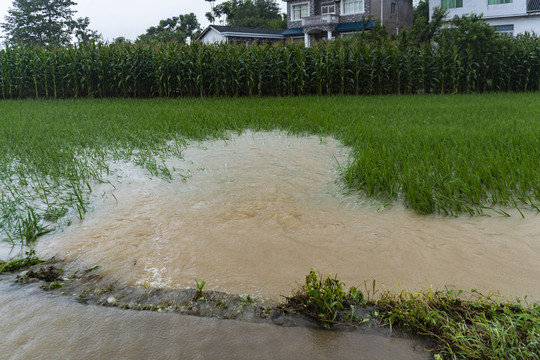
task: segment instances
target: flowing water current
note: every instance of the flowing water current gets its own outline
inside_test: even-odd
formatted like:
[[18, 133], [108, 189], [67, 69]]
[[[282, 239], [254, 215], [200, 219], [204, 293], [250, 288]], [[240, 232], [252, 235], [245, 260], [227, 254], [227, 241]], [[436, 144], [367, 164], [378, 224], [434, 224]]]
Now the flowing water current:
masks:
[[[82, 268], [100, 265], [101, 274], [124, 284], [182, 288], [195, 286], [194, 279], [206, 280], [206, 289], [261, 296], [277, 301], [280, 295], [290, 295], [312, 267], [324, 274], [332, 273], [349, 286], [371, 289], [375, 279], [377, 288], [422, 290], [427, 287], [500, 292], [504, 296], [540, 298], [540, 215], [528, 211], [523, 218], [516, 213], [509, 217], [493, 214], [489, 217], [459, 217], [421, 216], [396, 204], [384, 209], [355, 195], [344, 196], [337, 182], [340, 167], [346, 165], [349, 150], [330, 138], [288, 136], [280, 133], [247, 133], [229, 140], [193, 144], [183, 151], [183, 159], [170, 159], [166, 165], [173, 170], [174, 180], [169, 182], [149, 177], [142, 169], [126, 164], [113, 165], [116, 188], [105, 185], [95, 191], [103, 194], [94, 211], [65, 230], [42, 239], [36, 247], [40, 257], [56, 256]], [[15, 354], [32, 354], [43, 349], [43, 341], [54, 352], [63, 344], [84, 354], [124, 354], [124, 347], [145, 358], [171, 357], [200, 358], [255, 358], [355, 358], [363, 352], [370, 358], [421, 358], [425, 355], [403, 340], [381, 336], [319, 331], [305, 328], [287, 328], [159, 314], [141, 313], [82, 306], [65, 299], [50, 298], [31, 289], [7, 291], [1, 284], [3, 333], [10, 328], [12, 342], [6, 343], [6, 333], [0, 339]]]

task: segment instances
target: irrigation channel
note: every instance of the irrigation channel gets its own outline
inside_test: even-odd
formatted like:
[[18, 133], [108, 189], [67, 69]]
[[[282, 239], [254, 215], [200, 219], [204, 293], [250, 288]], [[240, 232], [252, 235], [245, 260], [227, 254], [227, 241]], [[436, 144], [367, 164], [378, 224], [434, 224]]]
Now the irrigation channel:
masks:
[[[340, 167], [346, 165], [348, 150], [332, 138], [293, 137], [280, 133], [246, 133], [228, 140], [193, 144], [184, 150], [182, 158], [170, 159], [167, 165], [173, 172], [173, 182], [149, 177], [144, 170], [128, 164], [112, 164], [111, 184], [95, 186], [95, 210], [63, 231], [42, 238], [35, 249], [41, 257], [62, 259], [75, 268], [84, 269], [99, 265], [99, 275], [128, 286], [175, 288], [195, 287], [194, 279], [205, 280], [205, 289], [238, 294], [248, 294], [278, 302], [280, 295], [290, 295], [312, 267], [324, 274], [331, 273], [350, 286], [370, 289], [374, 278], [378, 289], [423, 289], [427, 287], [500, 292], [501, 296], [514, 296], [540, 300], [540, 216], [534, 212], [524, 212], [525, 219], [515, 212], [509, 218], [494, 212], [491, 216], [461, 217], [421, 216], [396, 204], [385, 206], [354, 194], [344, 195], [338, 180]], [[19, 287], [0, 281], [0, 322], [0, 347], [15, 358], [51, 357], [55, 355], [100, 358], [121, 356], [125, 358], [275, 358], [345, 358], [420, 359], [427, 356], [414, 342], [378, 333], [325, 331], [309, 327], [289, 327], [105, 308], [78, 304], [68, 297], [54, 297], [39, 291], [35, 286]]]

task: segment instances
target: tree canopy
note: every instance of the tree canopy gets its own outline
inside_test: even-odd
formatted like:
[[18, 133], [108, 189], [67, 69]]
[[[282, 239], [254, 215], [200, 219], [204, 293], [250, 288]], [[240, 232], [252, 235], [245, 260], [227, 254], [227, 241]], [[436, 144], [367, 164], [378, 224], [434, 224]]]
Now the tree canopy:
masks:
[[433, 12], [431, 22], [429, 18], [429, 0], [421, 0], [414, 9], [414, 23], [411, 32], [411, 36], [414, 41], [418, 43], [427, 42], [431, 41], [440, 30], [443, 24], [443, 21], [448, 11], [440, 7], [436, 7]]
[[276, 0], [229, 0], [213, 7], [211, 12], [205, 13], [208, 20], [212, 23], [221, 18], [225, 18], [226, 25], [261, 28], [286, 28], [286, 22], [285, 18], [280, 12], [280, 8]]
[[200, 25], [194, 13], [183, 15], [181, 15], [163, 20], [161, 20], [158, 26], [153, 26], [147, 29], [145, 34], [140, 35], [137, 40], [139, 42], [151, 43], [152, 42], [171, 42], [186, 43], [187, 39], [192, 37], [196, 32], [200, 31]]
[[82, 18], [74, 19], [75, 11], [70, 8], [77, 4], [70, 0], [14, 0], [4, 23], [0, 24], [6, 33], [7, 42], [13, 45], [38, 46], [65, 45], [75, 38], [80, 41], [89, 41], [101, 37], [98, 33], [89, 29], [90, 18]]

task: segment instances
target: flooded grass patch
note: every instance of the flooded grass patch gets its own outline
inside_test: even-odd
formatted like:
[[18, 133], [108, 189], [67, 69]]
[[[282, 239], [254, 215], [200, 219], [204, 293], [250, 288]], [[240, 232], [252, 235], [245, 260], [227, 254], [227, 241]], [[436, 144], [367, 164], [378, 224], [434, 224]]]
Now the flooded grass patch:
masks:
[[32, 249], [28, 251], [24, 256], [19, 255], [8, 261], [0, 261], [0, 273], [6, 273], [18, 271], [25, 268], [41, 263], [45, 260], [40, 259], [35, 253], [36, 252]]
[[333, 97], [218, 99], [96, 100], [34, 101], [3, 101], [0, 116], [0, 181], [2, 185], [0, 204], [3, 238], [19, 242], [29, 242], [60, 223], [66, 213], [81, 218], [91, 207], [89, 200], [92, 184], [103, 182], [111, 161], [132, 161], [147, 170], [151, 175], [170, 179], [174, 172], [163, 161], [170, 156], [180, 156], [186, 141], [228, 137], [228, 132], [283, 130], [297, 135], [312, 134], [334, 137], [353, 149], [351, 162], [344, 167], [343, 179], [351, 190], [357, 190], [384, 203], [399, 201], [418, 213], [481, 214], [488, 208], [503, 212], [506, 207], [538, 209], [540, 194], [540, 156], [537, 94], [499, 94], [491, 95], [400, 97]]

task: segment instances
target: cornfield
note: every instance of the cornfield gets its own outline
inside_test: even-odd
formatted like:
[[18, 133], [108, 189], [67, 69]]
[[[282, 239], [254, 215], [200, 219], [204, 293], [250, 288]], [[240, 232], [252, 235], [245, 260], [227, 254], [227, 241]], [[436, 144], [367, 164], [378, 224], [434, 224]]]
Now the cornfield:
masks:
[[523, 36], [515, 39], [499, 37], [494, 53], [475, 54], [454, 44], [442, 46], [428, 44], [413, 46], [390, 42], [374, 45], [356, 39], [318, 43], [310, 49], [297, 44], [237, 46], [223, 44], [207, 45], [196, 43], [189, 45], [167, 44], [149, 46], [130, 44], [106, 44], [98, 43], [60, 48], [7, 48], [0, 51], [0, 99], [40, 98], [96, 98], [119, 97], [141, 98], [160, 97], [218, 97], [322, 95], [342, 94], [353, 95], [386, 94], [501, 92], [536, 91], [540, 89], [540, 38]]

